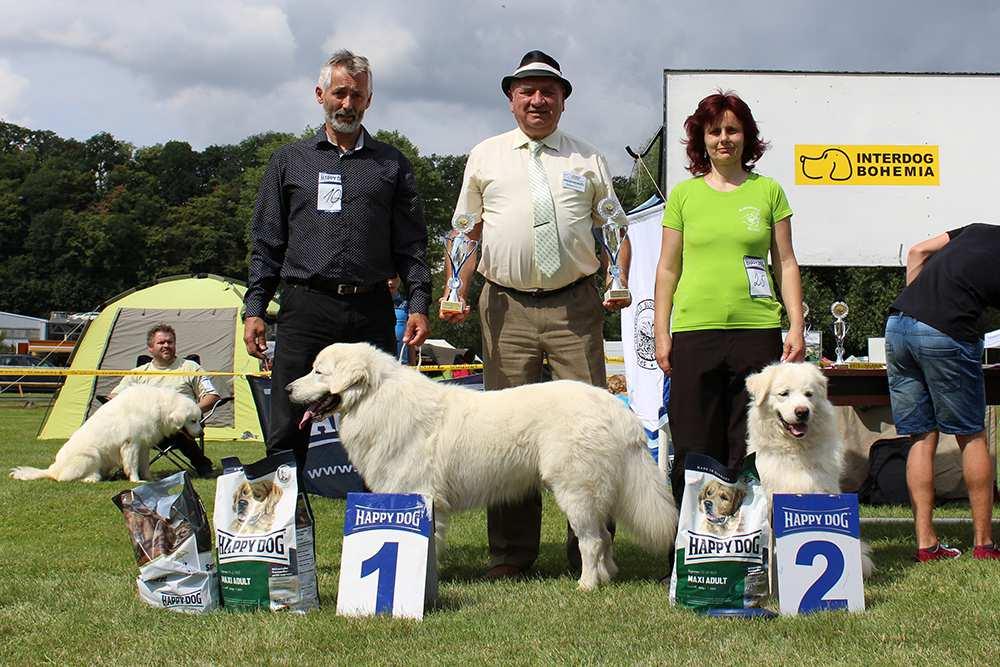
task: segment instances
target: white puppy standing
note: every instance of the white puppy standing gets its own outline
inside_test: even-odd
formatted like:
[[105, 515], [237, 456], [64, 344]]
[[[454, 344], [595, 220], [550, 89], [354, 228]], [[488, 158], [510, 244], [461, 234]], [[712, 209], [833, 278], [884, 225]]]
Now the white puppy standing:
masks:
[[607, 521], [610, 516], [627, 526], [645, 548], [665, 554], [673, 546], [678, 516], [669, 487], [646, 449], [644, 432], [639, 422], [621, 402], [603, 390], [579, 382], [561, 381], [530, 385], [499, 391], [480, 392], [432, 381], [367, 344], [333, 344], [319, 353], [309, 374], [287, 385], [294, 403], [311, 404], [302, 421], [324, 418], [335, 412], [341, 413], [340, 436], [349, 457], [373, 492], [425, 494], [433, 499], [437, 539], [442, 542], [450, 512], [518, 500], [541, 485], [549, 487], [580, 541], [582, 568], [579, 587], [586, 591], [609, 581], [616, 573]]
[[[827, 379], [813, 363], [775, 363], [747, 378], [746, 385], [751, 398], [748, 410], [748, 453], [756, 453], [756, 464], [761, 481], [770, 498], [775, 493], [841, 493], [840, 479], [844, 458], [844, 444], [839, 433], [835, 412], [827, 397]], [[868, 577], [875, 569], [870, 556], [870, 547], [862, 541], [862, 567], [864, 576]]]
[[21, 480], [50, 479], [58, 481], [73, 481], [96, 482], [107, 478], [120, 467], [131, 482], [149, 479], [149, 451], [152, 446], [183, 429], [194, 438], [201, 434], [201, 411], [193, 401], [172, 389], [140, 385], [128, 388], [112, 400], [101, 406], [70, 437], [58, 452], [54, 461], [46, 470], [24, 466], [11, 468], [10, 477]]

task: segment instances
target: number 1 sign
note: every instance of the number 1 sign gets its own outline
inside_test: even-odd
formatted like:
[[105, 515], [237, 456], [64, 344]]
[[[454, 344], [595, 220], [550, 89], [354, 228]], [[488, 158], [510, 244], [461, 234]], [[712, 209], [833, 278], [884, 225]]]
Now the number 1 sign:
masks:
[[437, 578], [433, 538], [433, 513], [430, 500], [418, 494], [386, 494], [348, 493], [336, 613], [341, 615], [360, 616], [381, 614], [422, 619], [425, 604], [436, 598]]
[[864, 595], [862, 579], [859, 512], [857, 496], [853, 494], [774, 494], [773, 499], [773, 515], [780, 613], [793, 615], [815, 611], [841, 609], [851, 611], [864, 611]]

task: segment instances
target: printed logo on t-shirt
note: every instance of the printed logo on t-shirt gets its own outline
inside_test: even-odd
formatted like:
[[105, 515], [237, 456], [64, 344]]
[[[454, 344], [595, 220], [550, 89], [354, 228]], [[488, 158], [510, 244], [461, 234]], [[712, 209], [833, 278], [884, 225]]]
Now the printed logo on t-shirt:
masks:
[[756, 232], [760, 231], [761, 223], [761, 214], [759, 208], [752, 206], [746, 206], [739, 209], [742, 220], [746, 226], [748, 232]]

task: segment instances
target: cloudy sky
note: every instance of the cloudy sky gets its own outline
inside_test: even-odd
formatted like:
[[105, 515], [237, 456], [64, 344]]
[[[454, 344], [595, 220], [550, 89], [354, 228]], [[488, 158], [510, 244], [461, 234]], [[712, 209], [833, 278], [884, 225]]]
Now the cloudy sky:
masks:
[[890, 71], [1000, 71], [1000, 4], [984, 0], [809, 0], [594, 2], [587, 0], [418, 0], [358, 2], [211, 0], [57, 2], [53, 0], [0, 0], [0, 119], [81, 139], [105, 130], [140, 147], [177, 138], [198, 147], [237, 141], [265, 129], [297, 132], [321, 118], [313, 97], [316, 73], [328, 53], [344, 46], [372, 59], [376, 96], [365, 122], [369, 129], [397, 129], [411, 138], [423, 153], [463, 153], [480, 140], [513, 126], [499, 83], [526, 51], [537, 48], [552, 53], [575, 88], [560, 126], [596, 144], [608, 155], [615, 173], [626, 174], [632, 166], [622, 147], [642, 145], [662, 120], [662, 74], [664, 69], [768, 69]]

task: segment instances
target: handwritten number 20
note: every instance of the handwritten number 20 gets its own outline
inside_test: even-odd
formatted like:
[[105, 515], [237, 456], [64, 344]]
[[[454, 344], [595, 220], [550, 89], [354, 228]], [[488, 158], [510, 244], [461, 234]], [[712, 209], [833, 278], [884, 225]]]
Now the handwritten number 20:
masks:
[[395, 584], [398, 556], [398, 542], [384, 542], [379, 551], [361, 563], [361, 579], [377, 572], [378, 577], [375, 614], [391, 614], [393, 609]]
[[800, 602], [798, 610], [800, 614], [819, 610], [826, 610], [847, 609], [847, 599], [823, 599], [824, 595], [829, 592], [838, 581], [843, 573], [845, 562], [841, 550], [834, 544], [828, 541], [811, 541], [802, 545], [796, 555], [796, 565], [813, 565], [817, 556], [822, 556], [826, 562], [826, 568], [819, 577], [805, 592]]

